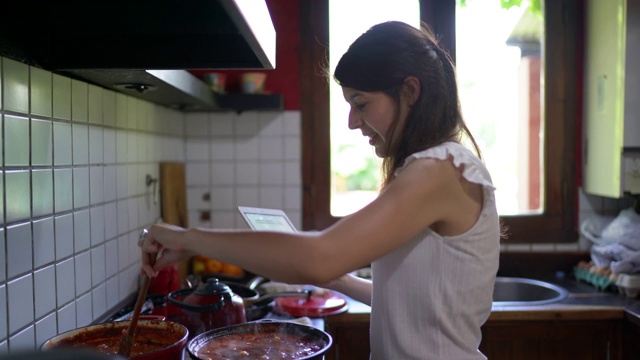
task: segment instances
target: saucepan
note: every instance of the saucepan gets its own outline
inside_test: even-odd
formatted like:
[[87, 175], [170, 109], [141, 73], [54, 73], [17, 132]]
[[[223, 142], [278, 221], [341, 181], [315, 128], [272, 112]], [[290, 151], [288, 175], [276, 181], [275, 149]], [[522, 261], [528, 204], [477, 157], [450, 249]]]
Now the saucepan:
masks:
[[273, 310], [273, 302], [276, 298], [285, 297], [307, 297], [311, 295], [311, 290], [287, 291], [265, 294], [261, 294], [258, 290], [254, 289], [249, 285], [245, 285], [237, 283], [227, 282], [227, 284], [233, 292], [239, 295], [244, 301], [246, 316], [248, 321], [258, 320], [264, 317]]
[[[263, 284], [269, 281], [261, 276], [256, 276], [248, 280], [246, 284], [220, 279], [220, 282], [228, 286], [233, 293], [241, 298], [244, 304], [245, 312], [247, 321], [252, 321], [261, 319], [273, 310], [273, 302], [276, 298], [283, 297], [310, 297], [311, 291], [306, 289], [291, 291], [277, 291], [264, 294], [257, 289]], [[186, 281], [186, 286], [190, 288], [195, 288], [199, 280], [194, 281]], [[203, 282], [207, 282], [214, 277], [203, 276]]]
[[322, 359], [323, 355], [328, 351], [332, 344], [332, 337], [327, 333], [314, 327], [293, 322], [274, 320], [260, 320], [207, 331], [191, 339], [187, 346], [187, 350], [193, 359], [256, 359], [260, 358], [313, 359]]
[[[130, 359], [137, 360], [181, 360], [188, 341], [188, 329], [179, 323], [169, 321], [147, 320], [139, 320], [136, 329], [133, 341]], [[41, 351], [55, 351], [71, 349], [81, 349], [85, 351], [94, 351], [106, 354], [117, 355], [119, 347], [120, 338], [129, 325], [129, 321], [117, 321], [83, 327], [59, 334], [47, 340], [41, 347]]]

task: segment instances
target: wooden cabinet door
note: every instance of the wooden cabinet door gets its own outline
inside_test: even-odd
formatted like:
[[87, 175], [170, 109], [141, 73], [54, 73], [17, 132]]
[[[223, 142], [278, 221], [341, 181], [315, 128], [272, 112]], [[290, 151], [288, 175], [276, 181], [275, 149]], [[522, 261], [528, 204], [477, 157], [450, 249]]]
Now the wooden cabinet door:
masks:
[[479, 350], [491, 360], [540, 360], [538, 359], [553, 360], [579, 359], [584, 360], [613, 360], [622, 358], [622, 344], [621, 340], [622, 330], [622, 325], [620, 321], [607, 320], [571, 321], [558, 321], [547, 320], [543, 321], [503, 321], [487, 322], [482, 329], [483, 339]]
[[369, 323], [355, 323], [351, 324], [345, 323], [341, 323], [335, 324], [327, 323], [326, 329], [333, 339], [333, 345], [329, 351], [325, 356], [325, 360], [368, 360], [370, 355], [369, 330]]
[[623, 360], [640, 360], [640, 320], [634, 317], [628, 315], [625, 319], [623, 323]]

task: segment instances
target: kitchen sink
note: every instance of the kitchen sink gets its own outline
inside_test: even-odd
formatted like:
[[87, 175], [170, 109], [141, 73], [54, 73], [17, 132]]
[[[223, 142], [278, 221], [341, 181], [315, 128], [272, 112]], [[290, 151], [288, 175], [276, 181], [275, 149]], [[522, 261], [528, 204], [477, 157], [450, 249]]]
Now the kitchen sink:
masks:
[[543, 281], [526, 278], [510, 277], [497, 277], [493, 294], [493, 306], [532, 306], [549, 304], [559, 302], [563, 300], [568, 296], [569, 292], [565, 289], [559, 286]]

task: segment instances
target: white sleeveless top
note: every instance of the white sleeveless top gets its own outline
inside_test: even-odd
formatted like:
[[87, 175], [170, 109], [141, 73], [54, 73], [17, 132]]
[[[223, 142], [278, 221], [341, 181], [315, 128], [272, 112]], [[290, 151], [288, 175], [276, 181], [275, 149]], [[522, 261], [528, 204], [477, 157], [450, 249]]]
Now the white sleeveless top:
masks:
[[481, 339], [481, 326], [487, 319], [491, 311], [493, 289], [499, 262], [500, 232], [493, 187], [490, 176], [480, 159], [465, 147], [457, 143], [450, 142], [410, 155], [402, 167], [395, 172], [396, 177], [411, 161], [421, 158], [451, 159], [456, 167], [464, 166], [463, 175], [466, 180], [483, 185], [483, 207], [480, 217], [472, 228], [462, 235], [442, 237], [428, 228], [408, 243], [372, 263], [373, 291], [372, 295], [370, 340], [372, 360], [415, 359], [444, 359], [448, 360], [487, 359], [478, 349]]

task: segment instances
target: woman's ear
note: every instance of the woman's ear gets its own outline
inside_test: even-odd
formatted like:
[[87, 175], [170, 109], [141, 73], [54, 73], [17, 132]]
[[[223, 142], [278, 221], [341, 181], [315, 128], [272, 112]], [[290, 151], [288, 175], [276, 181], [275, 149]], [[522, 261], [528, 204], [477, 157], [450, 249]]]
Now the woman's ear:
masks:
[[403, 84], [402, 95], [406, 100], [408, 105], [411, 106], [416, 102], [420, 95], [421, 90], [420, 83], [419, 79], [414, 76], [409, 76], [405, 78]]

